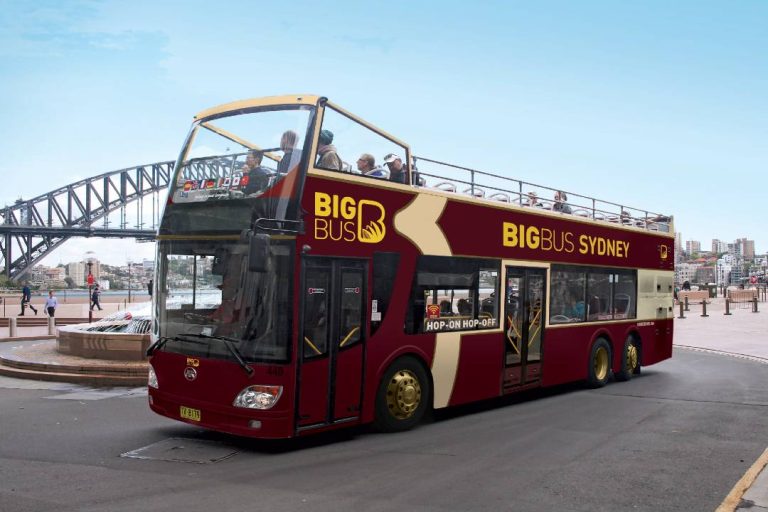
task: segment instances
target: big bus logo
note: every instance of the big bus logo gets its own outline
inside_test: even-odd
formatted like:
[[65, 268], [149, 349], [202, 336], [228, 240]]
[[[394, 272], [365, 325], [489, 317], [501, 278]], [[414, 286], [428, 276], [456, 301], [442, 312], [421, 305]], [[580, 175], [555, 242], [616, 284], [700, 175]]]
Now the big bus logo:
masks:
[[386, 233], [386, 227], [384, 223], [385, 210], [382, 204], [376, 201], [365, 199], [356, 200], [355, 198], [320, 192], [315, 192], [315, 212], [314, 233], [315, 239], [352, 242], [357, 241], [365, 243], [377, 243], [383, 240]]

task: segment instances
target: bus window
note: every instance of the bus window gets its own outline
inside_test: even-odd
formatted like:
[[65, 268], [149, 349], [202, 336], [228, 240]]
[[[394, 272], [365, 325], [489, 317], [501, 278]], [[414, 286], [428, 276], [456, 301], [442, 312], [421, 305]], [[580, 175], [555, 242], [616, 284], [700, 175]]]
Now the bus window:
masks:
[[[324, 112], [317, 152], [314, 156], [313, 162], [316, 168], [347, 172], [358, 174], [374, 178], [389, 179], [389, 171], [383, 160], [385, 155], [394, 154], [400, 156], [405, 163], [406, 153], [405, 148], [327, 105]], [[372, 156], [374, 165], [369, 164]]]
[[588, 297], [587, 304], [587, 316], [588, 320], [603, 320], [612, 319], [612, 287], [613, 275], [607, 271], [591, 271], [589, 275], [587, 283], [587, 293]]
[[406, 328], [407, 332], [412, 333], [486, 329], [496, 328], [498, 324], [498, 296], [499, 272], [498, 267], [490, 268], [487, 260], [430, 256], [422, 256], [419, 261], [414, 281], [412, 297]]
[[634, 273], [621, 273], [616, 276], [614, 291], [614, 318], [618, 319], [631, 318], [636, 318], [636, 278]]
[[585, 303], [584, 298], [586, 279], [586, 272], [579, 269], [572, 270], [568, 269], [557, 270], [554, 266], [551, 273], [550, 324], [581, 322], [585, 320]]

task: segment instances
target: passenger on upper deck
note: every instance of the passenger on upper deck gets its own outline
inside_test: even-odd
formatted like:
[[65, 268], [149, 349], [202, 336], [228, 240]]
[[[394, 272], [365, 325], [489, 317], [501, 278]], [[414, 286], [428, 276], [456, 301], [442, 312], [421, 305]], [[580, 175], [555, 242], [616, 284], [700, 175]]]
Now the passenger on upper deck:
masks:
[[329, 130], [325, 129], [320, 132], [318, 141], [317, 160], [316, 167], [324, 169], [342, 171], [342, 163], [341, 159], [337, 153], [335, 146], [332, 145], [334, 134]]
[[283, 175], [289, 172], [298, 164], [301, 159], [302, 151], [296, 148], [299, 136], [294, 130], [286, 130], [281, 137], [280, 148], [284, 153], [284, 154], [278, 165], [277, 170], [278, 174]]
[[380, 178], [387, 178], [388, 174], [386, 170], [381, 167], [377, 167], [375, 164], [375, 158], [371, 154], [363, 153], [357, 161], [357, 168], [360, 173], [364, 175]]
[[570, 206], [566, 203], [567, 199], [567, 195], [561, 191], [556, 191], [554, 197], [555, 202], [552, 207], [552, 210], [568, 214], [572, 213]]
[[269, 184], [269, 179], [272, 173], [269, 169], [261, 166], [263, 156], [263, 152], [258, 150], [250, 150], [247, 155], [245, 164], [241, 169], [242, 174], [248, 177], [247, 183], [243, 192], [247, 195], [266, 189]]
[[384, 161], [389, 169], [390, 173], [389, 180], [394, 182], [406, 184], [406, 171], [401, 158], [397, 154], [390, 153], [384, 156]]
[[537, 193], [534, 191], [532, 191], [528, 193], [527, 198], [527, 202], [523, 205], [526, 206], [541, 208], [543, 207], [543, 205], [540, 201], [537, 196]]

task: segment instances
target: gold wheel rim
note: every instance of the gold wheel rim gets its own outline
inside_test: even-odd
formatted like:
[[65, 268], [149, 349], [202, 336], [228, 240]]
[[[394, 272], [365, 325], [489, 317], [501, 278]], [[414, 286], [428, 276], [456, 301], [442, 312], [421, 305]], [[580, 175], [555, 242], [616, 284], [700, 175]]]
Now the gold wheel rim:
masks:
[[599, 381], [603, 381], [607, 377], [609, 365], [608, 362], [608, 350], [604, 347], [599, 347], [596, 352], [593, 362], [594, 375]]
[[626, 370], [630, 372], [634, 372], [638, 365], [639, 356], [637, 348], [633, 343], [628, 343], [626, 351]]
[[388, 384], [387, 389], [387, 403], [390, 414], [398, 420], [404, 420], [409, 418], [415, 413], [419, 406], [421, 401], [421, 387], [417, 376], [409, 370], [400, 370], [393, 375]]

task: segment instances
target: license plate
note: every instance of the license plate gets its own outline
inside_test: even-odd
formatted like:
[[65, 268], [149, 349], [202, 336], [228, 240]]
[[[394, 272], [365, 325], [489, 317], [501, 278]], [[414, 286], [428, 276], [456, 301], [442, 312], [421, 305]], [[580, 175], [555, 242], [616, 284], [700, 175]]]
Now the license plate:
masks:
[[201, 421], [201, 412], [200, 410], [187, 407], [183, 406], [180, 406], [180, 414], [181, 418], [182, 418], [198, 422]]

